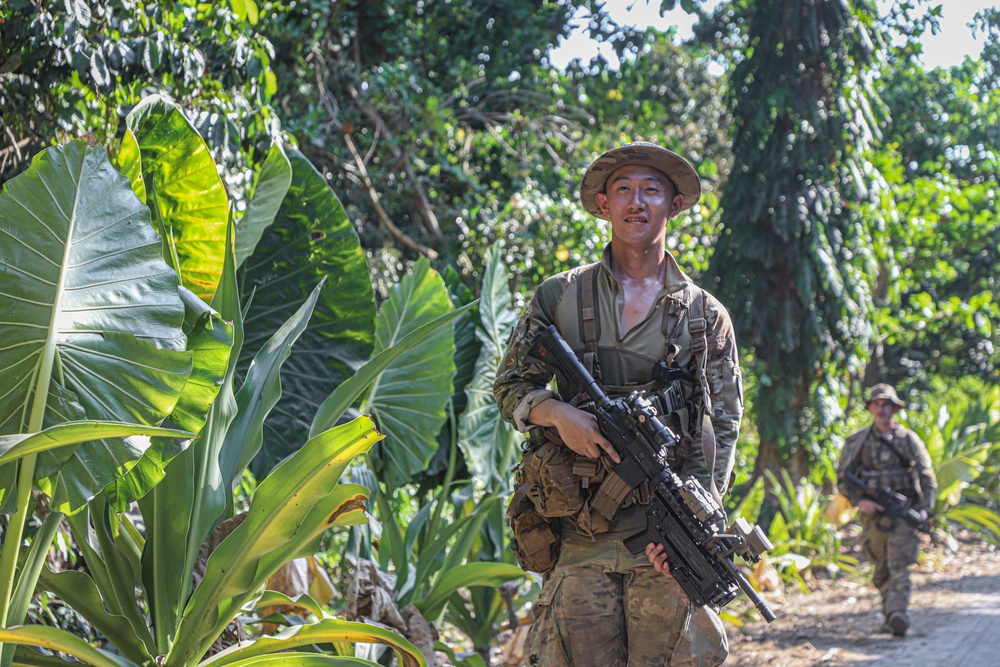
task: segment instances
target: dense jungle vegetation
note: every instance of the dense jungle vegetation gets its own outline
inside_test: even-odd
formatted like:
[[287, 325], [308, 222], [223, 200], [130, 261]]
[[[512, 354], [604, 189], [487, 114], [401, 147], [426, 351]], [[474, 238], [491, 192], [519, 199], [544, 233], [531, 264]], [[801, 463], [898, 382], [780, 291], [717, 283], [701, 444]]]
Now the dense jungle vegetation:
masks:
[[[538, 579], [515, 565], [503, 514], [520, 439], [499, 417], [490, 391], [498, 359], [525, 299], [545, 275], [596, 259], [610, 232], [576, 201], [582, 171], [598, 153], [629, 140], [655, 141], [688, 156], [703, 178], [705, 197], [669, 230], [668, 245], [684, 269], [722, 298], [735, 319], [748, 400], [729, 512], [767, 523], [774, 547], [764, 565], [792, 586], [858, 566], [841, 554], [833, 470], [843, 437], [867, 421], [861, 396], [874, 382], [892, 382], [909, 406], [899, 417], [927, 442], [940, 484], [934, 528], [940, 540], [969, 527], [991, 542], [1000, 539], [1000, 346], [998, 178], [1000, 135], [1000, 9], [984, 10], [974, 20], [983, 55], [950, 69], [926, 69], [919, 60], [921, 33], [934, 29], [942, 7], [927, 0], [878, 4], [871, 0], [727, 0], [708, 10], [700, 0], [662, 0], [698, 17], [692, 39], [615, 24], [598, 0], [227, 0], [0, 0], [0, 513], [0, 666], [68, 664], [54, 652], [97, 666], [263, 665], [293, 658], [300, 664], [486, 664], [538, 591]], [[586, 30], [621, 57], [617, 69], [601, 58], [556, 69], [549, 58], [581, 8], [592, 16]], [[742, 599], [724, 612], [731, 624], [756, 614]]]

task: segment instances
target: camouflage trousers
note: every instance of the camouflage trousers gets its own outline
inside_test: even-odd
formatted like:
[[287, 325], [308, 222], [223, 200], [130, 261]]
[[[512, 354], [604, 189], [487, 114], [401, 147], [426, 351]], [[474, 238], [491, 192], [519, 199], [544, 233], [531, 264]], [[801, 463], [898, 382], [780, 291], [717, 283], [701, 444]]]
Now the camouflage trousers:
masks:
[[720, 617], [709, 609], [692, 605], [675, 580], [655, 571], [644, 554], [632, 556], [620, 541], [592, 541], [568, 529], [564, 534], [559, 560], [545, 581], [534, 610], [534, 623], [527, 637], [525, 651], [527, 665], [547, 667], [623, 667], [627, 666], [714, 667], [723, 663], [728, 656], [728, 643]]
[[885, 531], [879, 529], [872, 517], [861, 515], [861, 522], [863, 530], [861, 536], [863, 549], [866, 557], [873, 566], [873, 584], [881, 593], [883, 613], [888, 617], [893, 612], [906, 612], [909, 605], [912, 587], [910, 573], [911, 566], [917, 562], [920, 543], [919, 533], [916, 529], [902, 521], [896, 521], [891, 530]]

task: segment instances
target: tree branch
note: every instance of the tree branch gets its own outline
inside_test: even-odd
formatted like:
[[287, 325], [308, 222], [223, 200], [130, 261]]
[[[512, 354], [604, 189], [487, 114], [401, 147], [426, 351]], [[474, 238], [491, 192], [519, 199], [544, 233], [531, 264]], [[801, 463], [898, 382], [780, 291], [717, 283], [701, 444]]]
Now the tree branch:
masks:
[[388, 125], [377, 111], [363, 101], [360, 94], [353, 85], [348, 85], [348, 90], [355, 104], [362, 113], [373, 125], [376, 131], [385, 137], [388, 147], [394, 158], [403, 164], [404, 170], [411, 182], [418, 200], [418, 208], [426, 230], [437, 240], [443, 240], [443, 236], [440, 226], [428, 197], [422, 187], [421, 187], [408, 156], [401, 151], [393, 142], [394, 137]]
[[344, 132], [343, 137], [346, 145], [354, 158], [355, 164], [366, 191], [375, 210], [376, 216], [379, 222], [396, 240], [409, 249], [416, 251], [432, 259], [437, 257], [438, 253], [432, 249], [423, 245], [404, 234], [391, 220], [381, 204], [377, 190], [367, 171], [364, 160], [350, 134]]

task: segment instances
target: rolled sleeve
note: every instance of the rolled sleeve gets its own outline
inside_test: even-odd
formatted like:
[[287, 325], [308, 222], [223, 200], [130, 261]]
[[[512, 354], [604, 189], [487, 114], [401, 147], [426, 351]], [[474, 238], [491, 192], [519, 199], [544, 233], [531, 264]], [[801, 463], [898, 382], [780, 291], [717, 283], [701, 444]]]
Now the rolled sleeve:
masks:
[[527, 418], [532, 409], [541, 402], [550, 398], [559, 398], [559, 394], [547, 388], [554, 375], [538, 365], [526, 363], [525, 359], [537, 332], [549, 325], [549, 319], [539, 306], [537, 293], [512, 332], [504, 355], [499, 366], [493, 388], [495, 397], [501, 417], [523, 433], [528, 427]]

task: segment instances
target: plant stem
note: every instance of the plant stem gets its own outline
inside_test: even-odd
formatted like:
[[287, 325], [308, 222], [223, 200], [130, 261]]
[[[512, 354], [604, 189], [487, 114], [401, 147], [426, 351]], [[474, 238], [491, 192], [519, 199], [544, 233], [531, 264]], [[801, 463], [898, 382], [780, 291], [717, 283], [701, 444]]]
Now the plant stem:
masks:
[[[23, 458], [18, 464], [17, 507], [8, 524], [2, 552], [0, 552], [0, 600], [0, 627], [7, 628], [9, 620], [8, 616], [15, 583], [16, 570], [23, 531], [28, 514], [37, 455], [32, 454]], [[9, 667], [13, 654], [9, 659], [5, 659], [0, 667]], [[4, 645], [0, 644], [0, 653]]]
[[432, 536], [437, 535], [437, 527], [440, 522], [440, 517], [444, 500], [450, 492], [450, 488], [454, 478], [457, 455], [457, 420], [455, 419], [453, 402], [449, 401], [447, 405], [448, 415], [450, 426], [450, 441], [449, 462], [439, 497], [429, 524], [427, 535]]

